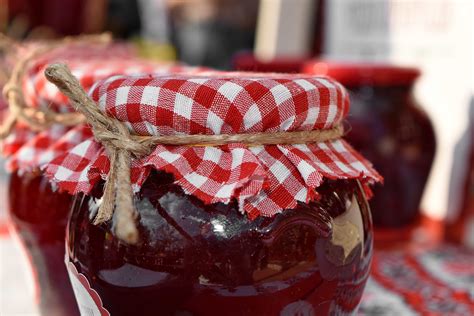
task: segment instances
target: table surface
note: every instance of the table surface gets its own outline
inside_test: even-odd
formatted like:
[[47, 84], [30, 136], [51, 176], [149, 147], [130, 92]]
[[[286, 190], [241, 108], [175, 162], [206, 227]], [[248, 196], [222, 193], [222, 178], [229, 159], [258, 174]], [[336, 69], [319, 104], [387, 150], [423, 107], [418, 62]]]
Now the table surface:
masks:
[[366, 288], [360, 310], [360, 315], [474, 315], [474, 252], [465, 248], [447, 244], [440, 244], [427, 247], [410, 247], [387, 250], [377, 250], [374, 255], [372, 266], [371, 277]]

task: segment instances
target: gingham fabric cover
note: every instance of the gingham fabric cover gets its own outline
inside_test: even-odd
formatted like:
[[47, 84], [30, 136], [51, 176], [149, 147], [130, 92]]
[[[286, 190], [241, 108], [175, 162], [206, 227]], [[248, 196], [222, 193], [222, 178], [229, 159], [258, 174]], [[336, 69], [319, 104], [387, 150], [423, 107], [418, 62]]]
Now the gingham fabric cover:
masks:
[[[129, 45], [116, 43], [108, 44], [75, 43], [58, 48], [37, 58], [31, 64], [23, 80], [23, 92], [27, 106], [38, 107], [48, 107], [59, 112], [69, 112], [73, 110], [65, 96], [51, 83], [44, 77], [44, 71], [48, 64], [55, 62], [61, 62], [66, 63], [85, 89], [89, 89], [96, 81], [118, 74], [129, 74], [184, 72], [204, 71], [204, 68], [192, 67], [174, 63], [162, 63], [141, 59], [136, 56], [135, 52]], [[38, 134], [22, 124], [17, 124], [16, 129], [2, 143], [2, 152], [4, 156], [8, 157], [6, 167], [10, 171], [29, 171], [39, 167], [63, 151], [73, 147], [84, 139], [82, 134], [74, 131], [68, 134], [67, 142], [61, 141], [59, 146], [56, 142], [71, 128], [57, 125]]]
[[[245, 73], [215, 73], [210, 75], [126, 76], [117, 76], [98, 83], [91, 92], [92, 97], [107, 114], [125, 123], [132, 132], [139, 135], [222, 134], [308, 130], [330, 128], [342, 121], [349, 109], [348, 94], [341, 85], [329, 79], [298, 75], [269, 75]], [[298, 201], [307, 203], [317, 196], [317, 188], [325, 178], [337, 179], [358, 178], [365, 184], [382, 179], [369, 163], [342, 139], [315, 144], [273, 145], [249, 147], [238, 143], [222, 146], [170, 146], [158, 145], [150, 155], [132, 161], [131, 180], [137, 192], [153, 168], [174, 174], [175, 182], [188, 194], [192, 194], [206, 203], [227, 202], [234, 198], [239, 202], [240, 209], [252, 218], [260, 215], [271, 216], [280, 211], [296, 207]], [[58, 183], [59, 187], [74, 194], [80, 192], [88, 193], [99, 180], [106, 178], [109, 171], [109, 162], [105, 149], [91, 136], [70, 150], [52, 160], [45, 168], [46, 175]], [[90, 132], [81, 127], [71, 131], [64, 138], [71, 138], [78, 134], [82, 136]]]

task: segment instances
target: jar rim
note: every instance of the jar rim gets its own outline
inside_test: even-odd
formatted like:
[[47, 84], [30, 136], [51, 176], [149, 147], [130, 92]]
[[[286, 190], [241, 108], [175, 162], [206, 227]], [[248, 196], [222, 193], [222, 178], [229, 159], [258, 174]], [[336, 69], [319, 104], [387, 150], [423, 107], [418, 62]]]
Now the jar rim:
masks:
[[331, 77], [346, 86], [375, 86], [379, 87], [402, 86], [411, 86], [421, 74], [420, 70], [414, 67], [400, 66], [388, 63], [358, 62], [347, 62], [324, 60], [313, 60], [304, 64], [302, 69], [304, 73], [316, 75], [321, 75]]

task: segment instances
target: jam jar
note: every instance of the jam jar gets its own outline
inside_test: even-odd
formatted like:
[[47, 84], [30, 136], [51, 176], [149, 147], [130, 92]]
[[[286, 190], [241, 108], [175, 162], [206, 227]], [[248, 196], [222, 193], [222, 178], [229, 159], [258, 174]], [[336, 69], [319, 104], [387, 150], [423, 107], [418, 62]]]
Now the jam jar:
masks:
[[35, 279], [35, 288], [39, 302], [39, 308], [41, 315], [62, 316], [79, 315], [75, 299], [64, 263], [65, 250], [64, 245], [64, 239], [67, 219], [72, 203], [72, 198], [69, 194], [57, 192], [45, 177], [28, 173], [21, 175], [14, 173], [10, 175], [10, 181], [8, 189], [8, 200], [10, 220], [15, 233], [24, 247], [29, 258]]
[[[95, 132], [110, 126], [95, 125], [112, 119], [122, 136], [98, 133], [57, 157], [43, 169], [48, 176], [57, 180], [58, 186], [76, 195], [67, 231], [68, 270], [81, 313], [91, 315], [350, 315], [356, 313], [369, 272], [373, 240], [371, 219], [366, 197], [370, 184], [380, 180], [380, 174], [344, 140], [341, 123], [349, 108], [349, 96], [343, 86], [329, 79], [305, 75], [216, 72], [212, 73], [113, 77], [100, 82], [87, 95], [64, 66], [56, 64], [47, 67], [46, 76], [75, 101], [76, 108], [84, 113]], [[151, 141], [149, 150], [136, 155], [135, 149], [146, 140]], [[128, 138], [126, 147], [121, 147], [123, 138]], [[92, 111], [83, 110], [82, 104]]]
[[[136, 245], [127, 245], [116, 238], [112, 230], [115, 221], [95, 227], [90, 220], [97, 212], [102, 190], [99, 184], [91, 196], [78, 195], [75, 200], [67, 234], [67, 246], [75, 272], [87, 278], [89, 290], [98, 293], [93, 309], [101, 316], [107, 311], [112, 315], [308, 315], [351, 314], [356, 311], [367, 280], [372, 254], [372, 232], [370, 212], [363, 191], [357, 180], [328, 180], [318, 189], [321, 199], [308, 204], [300, 203], [297, 208], [285, 211], [272, 218], [260, 217], [252, 221], [239, 212], [236, 203], [206, 205], [194, 196], [184, 194], [182, 189], [174, 183], [172, 175], [155, 172], [143, 185], [135, 203], [140, 218], [138, 226], [142, 242]], [[92, 307], [78, 303], [83, 313]]]
[[[436, 145], [434, 131], [430, 119], [417, 103], [412, 94], [414, 84], [420, 73], [417, 69], [412, 68], [378, 64], [355, 64], [318, 61], [311, 61], [304, 66], [304, 72], [332, 77], [342, 83], [349, 91], [352, 106], [347, 120], [350, 126], [350, 131], [346, 137], [352, 145], [371, 161], [384, 178], [384, 184], [374, 186], [374, 196], [370, 201], [374, 226], [382, 239], [391, 240], [392, 233], [404, 228], [408, 229], [418, 221], [420, 215], [419, 206], [434, 158]], [[395, 233], [397, 239], [403, 238], [399, 233]]]

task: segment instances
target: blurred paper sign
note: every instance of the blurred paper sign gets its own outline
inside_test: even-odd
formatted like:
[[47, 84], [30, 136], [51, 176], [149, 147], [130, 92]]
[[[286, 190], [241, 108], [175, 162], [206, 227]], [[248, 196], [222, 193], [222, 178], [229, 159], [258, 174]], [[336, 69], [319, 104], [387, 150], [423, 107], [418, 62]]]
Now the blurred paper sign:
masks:
[[255, 53], [256, 57], [261, 60], [272, 60], [277, 57], [294, 58], [308, 57], [311, 52], [311, 38], [313, 31], [313, 19], [316, 8], [314, 0], [260, 0], [259, 13], [256, 32]]
[[419, 81], [414, 94], [434, 121], [437, 140], [437, 151], [431, 175], [427, 185], [421, 207], [428, 216], [434, 219], [451, 221], [455, 219], [460, 208], [463, 181], [467, 166], [469, 140], [473, 135], [468, 131], [469, 107], [473, 99], [474, 13], [474, 1], [470, 0], [331, 0], [325, 2], [324, 47], [324, 57], [335, 60], [383, 62], [420, 67], [423, 74]]

